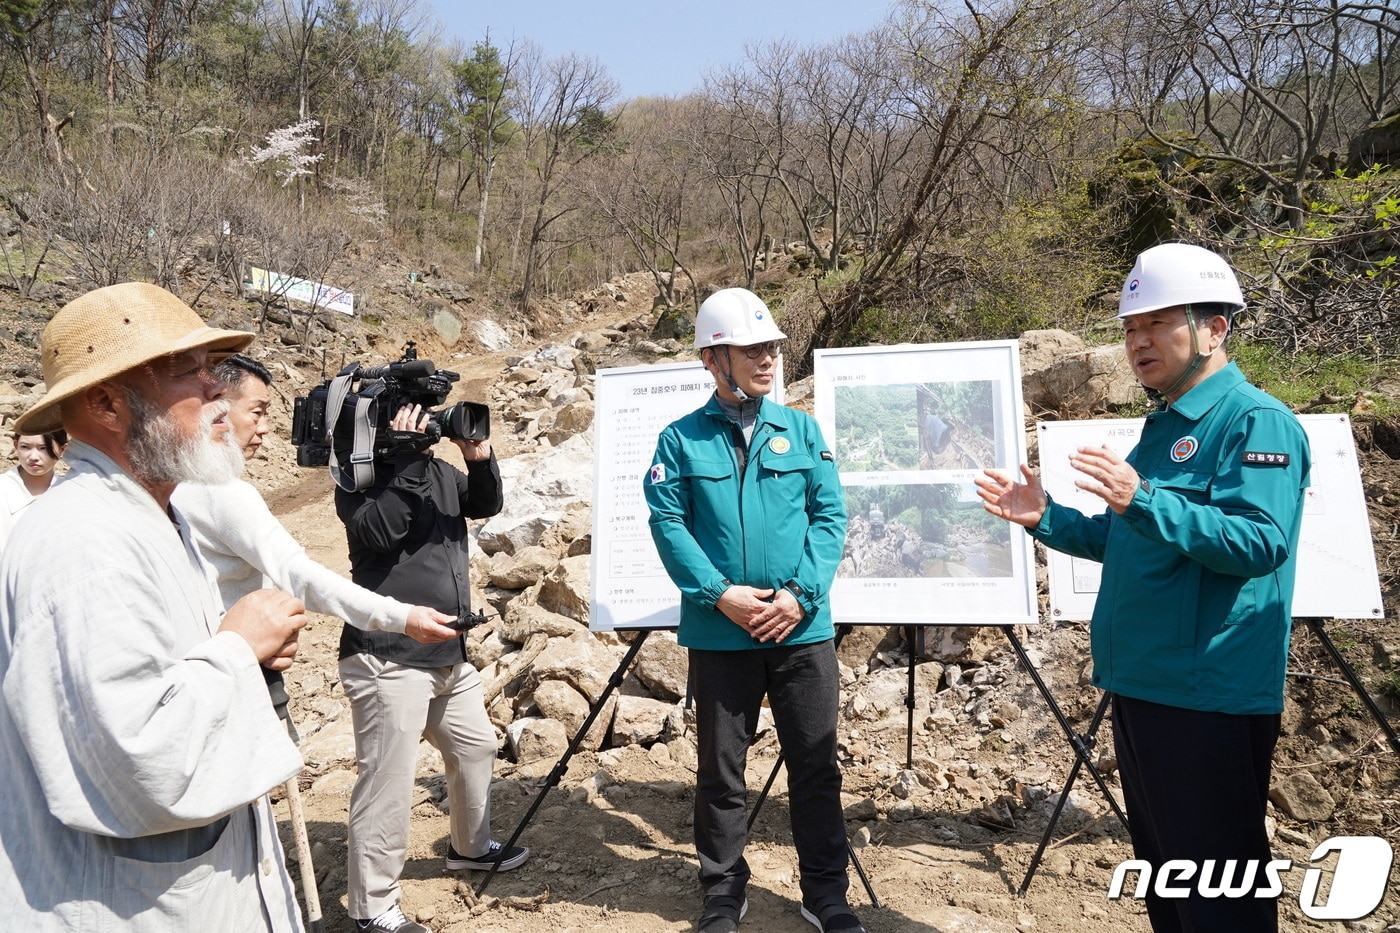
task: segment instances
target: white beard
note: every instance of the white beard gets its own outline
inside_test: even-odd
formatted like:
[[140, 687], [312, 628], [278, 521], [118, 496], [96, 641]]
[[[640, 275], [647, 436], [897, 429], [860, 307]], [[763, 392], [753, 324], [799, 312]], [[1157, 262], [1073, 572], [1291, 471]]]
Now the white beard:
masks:
[[215, 441], [212, 437], [213, 422], [228, 411], [228, 403], [223, 401], [205, 411], [196, 434], [186, 435], [169, 411], [158, 411], [134, 390], [126, 388], [126, 397], [135, 417], [127, 438], [127, 453], [134, 476], [151, 485], [173, 485], [185, 482], [214, 485], [230, 482], [242, 475], [244, 467], [243, 453], [234, 445], [232, 431], [226, 433], [224, 442]]

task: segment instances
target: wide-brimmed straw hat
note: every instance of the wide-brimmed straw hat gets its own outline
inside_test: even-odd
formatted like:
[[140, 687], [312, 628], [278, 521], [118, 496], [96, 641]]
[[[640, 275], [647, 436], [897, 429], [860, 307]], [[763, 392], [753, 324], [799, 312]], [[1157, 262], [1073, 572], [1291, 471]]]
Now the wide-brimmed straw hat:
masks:
[[84, 294], [61, 308], [46, 326], [41, 343], [41, 364], [47, 390], [41, 400], [15, 421], [14, 431], [23, 434], [40, 434], [62, 427], [59, 403], [97, 384], [160, 357], [206, 347], [214, 359], [242, 350], [255, 338], [253, 333], [210, 328], [197, 313], [169, 291], [148, 283], [131, 282], [101, 288]]

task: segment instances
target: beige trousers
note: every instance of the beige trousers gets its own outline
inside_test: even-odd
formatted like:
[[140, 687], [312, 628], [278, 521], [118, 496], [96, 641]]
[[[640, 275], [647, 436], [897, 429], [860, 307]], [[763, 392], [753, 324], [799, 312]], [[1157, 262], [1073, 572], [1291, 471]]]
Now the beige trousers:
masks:
[[416, 668], [361, 653], [340, 660], [340, 679], [352, 710], [358, 771], [350, 802], [348, 849], [348, 914], [353, 918], [370, 920], [400, 901], [399, 878], [405, 864], [420, 737], [426, 737], [442, 754], [446, 770], [452, 848], [466, 857], [487, 853], [490, 839], [489, 791], [498, 739], [484, 709], [481, 677], [470, 663], [432, 669]]

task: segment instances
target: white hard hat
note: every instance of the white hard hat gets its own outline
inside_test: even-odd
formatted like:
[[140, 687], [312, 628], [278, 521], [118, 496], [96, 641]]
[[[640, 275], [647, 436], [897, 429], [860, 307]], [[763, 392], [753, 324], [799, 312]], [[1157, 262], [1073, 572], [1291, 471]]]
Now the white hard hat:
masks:
[[722, 345], [747, 346], [787, 338], [777, 326], [768, 308], [756, 294], [744, 288], [735, 287], [718, 290], [703, 302], [697, 313], [694, 346], [695, 350]]
[[1117, 319], [1180, 305], [1211, 303], [1231, 305], [1237, 311], [1245, 307], [1245, 302], [1235, 274], [1224, 258], [1204, 248], [1183, 243], [1167, 243], [1149, 249], [1139, 254], [1122, 288]]

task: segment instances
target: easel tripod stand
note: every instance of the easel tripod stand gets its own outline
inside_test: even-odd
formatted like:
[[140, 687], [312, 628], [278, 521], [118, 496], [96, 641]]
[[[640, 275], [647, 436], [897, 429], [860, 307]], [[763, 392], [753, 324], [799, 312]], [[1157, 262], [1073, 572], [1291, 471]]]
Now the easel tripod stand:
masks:
[[[568, 769], [568, 762], [576, 752], [614, 691], [618, 689], [652, 629], [637, 629], [635, 638], [597, 699], [591, 706], [589, 714], [575, 733], [565, 751], [550, 771], [536, 796], [504, 846], [506, 851], [513, 847], [537, 813], [549, 791], [557, 786]], [[782, 762], [781, 753], [774, 769], [750, 813], [748, 824], [751, 828], [772, 784]], [[848, 843], [848, 853], [874, 906], [879, 907], [879, 902], [864, 870]], [[499, 865], [494, 863], [475, 889], [478, 897], [484, 892], [498, 871]], [[837, 642], [849, 628], [843, 626], [843, 631], [837, 635]]]

